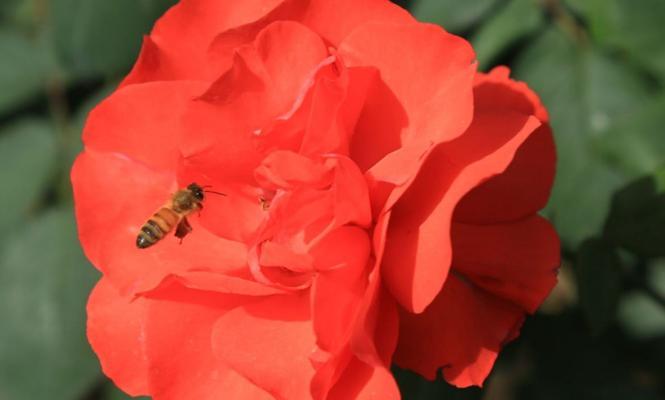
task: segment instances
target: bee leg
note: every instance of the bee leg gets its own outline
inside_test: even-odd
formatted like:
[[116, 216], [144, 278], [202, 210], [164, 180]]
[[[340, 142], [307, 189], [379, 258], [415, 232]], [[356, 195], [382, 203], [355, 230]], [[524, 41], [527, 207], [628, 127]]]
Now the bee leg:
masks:
[[175, 235], [176, 237], [180, 239], [180, 244], [182, 244], [183, 238], [192, 231], [192, 228], [187, 219], [188, 218], [183, 218], [178, 224], [176, 228]]
[[203, 205], [202, 203], [198, 203], [198, 215], [200, 218], [201, 212], [203, 209]]

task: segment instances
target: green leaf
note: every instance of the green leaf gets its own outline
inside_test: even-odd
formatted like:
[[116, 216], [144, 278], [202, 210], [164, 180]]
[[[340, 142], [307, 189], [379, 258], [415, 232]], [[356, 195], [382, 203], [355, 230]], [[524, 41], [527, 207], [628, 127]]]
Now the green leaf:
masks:
[[535, 31], [542, 26], [544, 19], [539, 5], [538, 0], [511, 0], [489, 19], [489, 21], [480, 27], [479, 31], [472, 37], [471, 41], [480, 63], [480, 69], [484, 70], [491, 66], [494, 58], [521, 38]]
[[632, 175], [640, 175], [648, 173], [665, 164], [665, 112], [665, 94], [653, 100], [637, 111], [622, 118], [605, 132], [596, 142], [596, 146], [610, 162]]
[[30, 40], [17, 32], [0, 29], [0, 115], [5, 114], [25, 102], [29, 100], [42, 91], [45, 86], [50, 65], [50, 60], [47, 51], [37, 42]]
[[60, 59], [71, 75], [84, 78], [100, 74], [114, 76], [126, 72], [138, 55], [143, 35], [149, 33], [154, 22], [176, 0], [51, 0], [55, 45]]
[[47, 399], [79, 399], [99, 376], [99, 367], [85, 337], [85, 309], [86, 299], [98, 274], [87, 262], [79, 247], [73, 213], [69, 210], [57, 210], [45, 214], [29, 223], [16, 226], [13, 235], [4, 242], [0, 258], [0, 314], [3, 318], [0, 333], [0, 398], [16, 400]]
[[593, 333], [598, 334], [605, 330], [615, 317], [622, 286], [622, 274], [620, 260], [616, 250], [610, 244], [598, 239], [591, 239], [582, 243], [579, 249], [575, 263], [575, 270], [578, 286], [580, 304]]
[[525, 81], [540, 95], [550, 114], [558, 152], [557, 176], [551, 199], [546, 212], [556, 226], [566, 246], [574, 248], [583, 239], [599, 232], [609, 206], [610, 194], [625, 181], [626, 177], [609, 166], [593, 144], [618, 119], [638, 109], [648, 100], [649, 86], [641, 77], [622, 64], [593, 49], [577, 44], [557, 28], [553, 26], [536, 39], [517, 61], [515, 71], [518, 78]]
[[0, 232], [6, 232], [13, 229], [34, 207], [55, 167], [56, 159], [56, 145], [54, 133], [46, 121], [30, 119], [18, 122], [4, 129], [0, 134], [0, 158], [3, 163], [3, 167], [0, 171], [0, 201]]
[[665, 309], [645, 294], [640, 292], [635, 292], [624, 296], [619, 307], [619, 319], [623, 327], [635, 338], [644, 340], [657, 338], [665, 335]]
[[617, 246], [621, 246], [643, 257], [654, 257], [665, 256], [665, 168], [655, 175], [645, 177], [631, 183], [616, 193], [612, 200], [611, 210], [605, 226], [605, 236]]
[[469, 28], [480, 21], [499, 1], [497, 0], [468, 0], [464, 1], [456, 0], [415, 0], [410, 8], [414, 16], [421, 21], [435, 23], [441, 25], [447, 30], [454, 33], [459, 33]]
[[662, 42], [665, 37], [665, 2], [661, 0], [641, 0], [637, 3], [633, 0], [569, 0], [573, 8], [581, 12], [586, 18], [590, 26], [594, 39], [603, 45], [625, 51], [628, 55], [665, 79], [665, 47]]

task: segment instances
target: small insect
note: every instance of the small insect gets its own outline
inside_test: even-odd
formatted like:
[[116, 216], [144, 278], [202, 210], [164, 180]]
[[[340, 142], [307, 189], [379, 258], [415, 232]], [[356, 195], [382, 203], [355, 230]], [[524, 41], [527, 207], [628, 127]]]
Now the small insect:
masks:
[[195, 211], [203, 209], [204, 193], [212, 193], [224, 196], [226, 194], [203, 189], [209, 186], [200, 186], [196, 183], [192, 183], [185, 188], [178, 190], [167, 203], [158, 210], [142, 227], [136, 238], [136, 247], [142, 249], [152, 246], [164, 237], [176, 226], [175, 236], [181, 240], [193, 230], [187, 219], [188, 215]]

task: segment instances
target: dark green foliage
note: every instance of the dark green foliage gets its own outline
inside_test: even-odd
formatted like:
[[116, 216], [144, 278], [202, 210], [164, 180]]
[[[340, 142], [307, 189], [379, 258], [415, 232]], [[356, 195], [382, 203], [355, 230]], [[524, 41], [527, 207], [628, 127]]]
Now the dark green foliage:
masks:
[[623, 247], [637, 254], [647, 257], [665, 257], [665, 169], [650, 176], [638, 180], [623, 188], [614, 195], [611, 210], [605, 228], [605, 236], [617, 246]]
[[593, 332], [597, 333], [605, 330], [614, 319], [622, 287], [622, 274], [620, 260], [617, 251], [611, 244], [599, 239], [589, 239], [582, 243], [578, 251], [575, 267], [580, 299], [580, 306]]

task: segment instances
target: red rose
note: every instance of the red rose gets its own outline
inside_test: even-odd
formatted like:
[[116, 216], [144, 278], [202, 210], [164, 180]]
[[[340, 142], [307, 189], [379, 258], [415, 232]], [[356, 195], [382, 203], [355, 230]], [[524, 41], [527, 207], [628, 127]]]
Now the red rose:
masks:
[[[554, 285], [558, 256], [557, 234], [536, 213], [547, 201], [554, 173], [555, 156], [546, 111], [526, 85], [509, 80], [506, 68], [485, 75], [476, 73], [475, 55], [467, 42], [435, 26], [419, 23], [399, 8], [384, 0], [254, 0], [248, 1], [184, 0], [163, 16], [145, 42], [134, 69], [115, 92], [91, 113], [84, 131], [85, 150], [76, 161], [72, 174], [80, 238], [87, 256], [103, 274], [88, 303], [88, 335], [105, 371], [126, 393], [151, 395], [156, 399], [299, 399], [400, 398], [389, 368], [392, 362], [433, 379], [441, 366], [446, 379], [457, 386], [480, 385], [489, 372], [502, 344], [516, 336], [525, 313], [533, 312]], [[181, 243], [169, 235], [148, 249], [136, 249], [135, 240], [141, 226], [177, 190], [194, 182], [210, 186], [228, 196], [206, 195], [203, 211], [188, 216], [194, 230]]]

